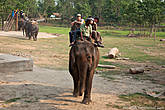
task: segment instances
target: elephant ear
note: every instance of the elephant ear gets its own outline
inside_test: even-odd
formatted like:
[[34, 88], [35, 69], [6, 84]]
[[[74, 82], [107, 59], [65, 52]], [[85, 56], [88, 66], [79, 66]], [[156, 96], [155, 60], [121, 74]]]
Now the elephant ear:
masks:
[[70, 54], [70, 61], [71, 59], [74, 64], [75, 62], [75, 47], [71, 47]]

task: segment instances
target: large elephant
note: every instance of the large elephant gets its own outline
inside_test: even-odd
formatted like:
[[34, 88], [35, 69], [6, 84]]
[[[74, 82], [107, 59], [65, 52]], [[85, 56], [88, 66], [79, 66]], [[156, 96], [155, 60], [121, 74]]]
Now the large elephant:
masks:
[[19, 32], [22, 28], [23, 31], [26, 23], [26, 21], [24, 19], [20, 19], [18, 22], [18, 28]]
[[23, 37], [25, 32], [26, 37], [28, 37], [28, 28], [30, 24], [30, 21], [25, 19], [20, 19], [22, 20], [18, 21], [18, 28], [19, 32], [22, 28], [23, 33]]
[[[38, 24], [35, 22], [33, 22], [27, 21], [25, 25], [25, 29], [26, 37], [29, 37], [30, 40], [32, 36], [34, 38], [32, 39], [36, 41], [37, 39], [37, 37], [39, 29]], [[23, 33], [24, 33], [24, 32], [23, 31]]]
[[82, 103], [87, 104], [89, 104], [91, 101], [91, 94], [92, 82], [95, 69], [97, 67], [99, 60], [99, 52], [98, 48], [94, 46], [91, 42], [84, 40], [86, 41], [76, 41], [74, 45], [73, 47], [72, 45], [69, 55], [69, 71], [72, 77], [73, 77], [74, 87], [73, 94], [75, 97], [80, 96], [82, 96], [84, 92], [84, 96]]

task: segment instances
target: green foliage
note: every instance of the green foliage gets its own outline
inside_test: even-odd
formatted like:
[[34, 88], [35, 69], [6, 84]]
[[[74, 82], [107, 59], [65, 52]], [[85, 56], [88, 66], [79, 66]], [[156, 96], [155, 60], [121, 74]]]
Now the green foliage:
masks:
[[85, 17], [87, 17], [91, 15], [91, 10], [90, 6], [87, 2], [83, 1], [85, 2], [80, 2], [75, 4], [76, 13], [80, 13], [81, 14]]
[[27, 16], [32, 16], [36, 15], [37, 11], [37, 7], [36, 0], [2, 0], [0, 3], [0, 14], [1, 18], [3, 16], [7, 17], [10, 12], [11, 14], [12, 10], [16, 10], [17, 9], [21, 10], [23, 9]]
[[165, 14], [163, 14], [165, 10], [164, 11], [164, 7], [165, 3], [161, 0], [143, 0], [143, 2], [139, 1], [141, 0], [135, 0], [137, 1], [133, 2], [127, 6], [126, 10], [125, 11], [125, 16], [127, 16], [127, 21], [129, 21], [133, 23], [142, 24], [146, 23], [155, 24], [160, 23], [164, 15]]
[[61, 14], [63, 19], [70, 20], [72, 16], [76, 15], [78, 13], [82, 14], [84, 18], [87, 18], [89, 15], [96, 16], [100, 17], [102, 22], [104, 21], [105, 22], [109, 24], [124, 24], [145, 25], [149, 25], [161, 23], [164, 20], [165, 16], [165, 1], [159, 0], [107, 0], [83, 0], [79, 1], [75, 0], [1, 0], [0, 5], [1, 16], [2, 14], [11, 12], [11, 10], [16, 9], [23, 9], [27, 14], [28, 15], [32, 16], [32, 17], [37, 15], [37, 13], [39, 13], [45, 17], [49, 17], [52, 13], [56, 12]]

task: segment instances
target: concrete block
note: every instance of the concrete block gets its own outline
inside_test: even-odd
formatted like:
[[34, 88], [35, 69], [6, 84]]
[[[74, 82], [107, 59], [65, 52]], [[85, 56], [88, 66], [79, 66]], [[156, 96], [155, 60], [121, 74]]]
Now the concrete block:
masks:
[[5, 54], [1, 54], [0, 52], [0, 72], [4, 73], [7, 72], [14, 72], [29, 71], [33, 71], [33, 60], [31, 58], [27, 58], [16, 56]]

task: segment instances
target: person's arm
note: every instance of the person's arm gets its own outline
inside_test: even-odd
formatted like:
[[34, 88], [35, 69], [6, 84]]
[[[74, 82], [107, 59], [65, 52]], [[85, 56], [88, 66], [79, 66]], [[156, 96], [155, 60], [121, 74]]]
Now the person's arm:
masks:
[[81, 24], [80, 29], [80, 33], [81, 39], [83, 42], [83, 36], [82, 32], [83, 30], [83, 26]]
[[72, 21], [74, 22], [71, 22], [72, 27], [76, 22], [77, 21]]
[[76, 22], [76, 23], [81, 24], [83, 24], [83, 22], [77, 21]]

